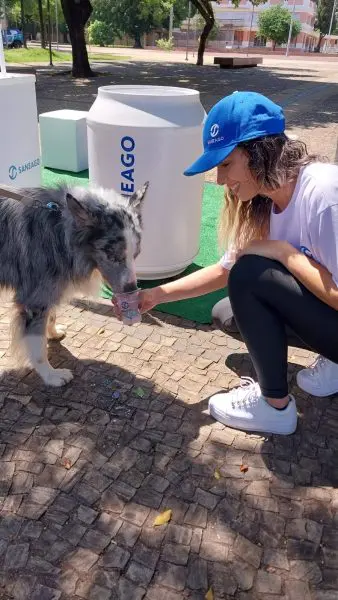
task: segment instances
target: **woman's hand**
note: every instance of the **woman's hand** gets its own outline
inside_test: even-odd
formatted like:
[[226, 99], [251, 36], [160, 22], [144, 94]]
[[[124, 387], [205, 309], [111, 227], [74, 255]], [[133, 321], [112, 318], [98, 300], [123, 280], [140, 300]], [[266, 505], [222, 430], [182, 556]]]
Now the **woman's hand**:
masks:
[[[149, 311], [155, 306], [160, 303], [159, 290], [156, 286], [155, 288], [146, 289], [138, 291], [138, 295], [139, 307], [140, 313], [144, 313]], [[112, 298], [112, 302], [114, 314], [117, 319], [122, 320], [121, 312], [117, 301], [114, 295]]]
[[139, 309], [142, 314], [149, 311], [153, 308], [159, 303], [159, 299], [158, 288], [157, 287], [153, 288], [145, 289], [139, 291]]
[[292, 245], [285, 241], [273, 240], [254, 240], [249, 243], [245, 248], [238, 251], [236, 258], [237, 259], [244, 255], [251, 254], [262, 256], [270, 259], [275, 260], [283, 264], [285, 263], [285, 261], [290, 255], [298, 252]]

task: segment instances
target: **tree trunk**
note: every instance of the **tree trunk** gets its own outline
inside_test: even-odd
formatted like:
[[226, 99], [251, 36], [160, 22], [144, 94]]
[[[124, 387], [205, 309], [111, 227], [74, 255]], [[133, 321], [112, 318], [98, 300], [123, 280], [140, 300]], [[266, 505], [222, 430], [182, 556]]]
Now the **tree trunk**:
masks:
[[250, 25], [249, 31], [249, 35], [247, 55], [248, 55], [250, 47], [251, 37], [252, 27], [254, 15], [255, 5], [256, 4], [252, 3], [252, 9]]
[[72, 48], [72, 58], [73, 62], [72, 69], [72, 76], [78, 78], [85, 78], [92, 77], [95, 75], [91, 69], [89, 62], [85, 37], [85, 25], [91, 15], [92, 7], [89, 0], [61, 0], [61, 3], [64, 15], [69, 31], [69, 35]]
[[138, 31], [137, 30], [134, 34], [134, 48], [141, 49], [143, 49], [140, 32]]
[[321, 44], [323, 39], [325, 36], [325, 34], [320, 34], [320, 36], [319, 36], [317, 45], [314, 50], [314, 52], [319, 53], [321, 48]]
[[203, 63], [204, 53], [206, 45], [207, 39], [213, 27], [215, 22], [213, 18], [210, 18], [210, 20], [206, 21], [204, 28], [201, 34], [199, 43], [197, 60], [196, 64], [199, 66], [203, 66]]
[[38, 5], [39, 17], [40, 25], [41, 43], [41, 47], [44, 48], [46, 47], [45, 28], [44, 25], [44, 20], [42, 4], [42, 0], [38, 0]]
[[21, 28], [23, 36], [23, 43], [25, 48], [27, 49], [27, 41], [25, 31], [25, 19], [24, 8], [24, 4], [23, 0], [20, 1], [21, 15]]

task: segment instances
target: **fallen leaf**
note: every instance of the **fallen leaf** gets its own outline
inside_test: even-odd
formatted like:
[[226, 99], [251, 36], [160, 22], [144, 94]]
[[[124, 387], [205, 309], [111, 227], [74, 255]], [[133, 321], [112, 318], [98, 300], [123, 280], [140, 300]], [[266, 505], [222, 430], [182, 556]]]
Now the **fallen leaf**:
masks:
[[242, 473], [246, 473], [248, 470], [248, 466], [243, 464], [240, 466], [240, 470]]
[[210, 587], [208, 591], [205, 596], [205, 600], [214, 600], [214, 596], [212, 588]]
[[65, 460], [64, 458], [63, 465], [64, 467], [69, 470], [72, 466], [72, 464], [70, 460], [71, 459], [66, 458]]
[[144, 390], [140, 387], [136, 388], [135, 392], [138, 397], [143, 398], [145, 394]]
[[163, 525], [167, 523], [171, 520], [172, 516], [172, 510], [170, 509], [167, 510], [159, 514], [155, 519], [153, 523], [153, 526], [158, 526]]
[[221, 475], [219, 470], [218, 469], [217, 467], [214, 472], [214, 477], [218, 480], [222, 479], [221, 478]]
[[98, 335], [102, 335], [105, 331], [104, 327], [103, 329], [102, 327], [100, 330], [99, 328]]

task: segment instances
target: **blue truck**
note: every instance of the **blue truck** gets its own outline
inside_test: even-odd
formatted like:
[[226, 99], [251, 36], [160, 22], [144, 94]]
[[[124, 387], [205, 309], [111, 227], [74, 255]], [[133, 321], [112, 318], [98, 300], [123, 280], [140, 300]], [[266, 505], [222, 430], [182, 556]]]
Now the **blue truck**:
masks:
[[24, 40], [22, 32], [20, 30], [16, 29], [8, 28], [10, 29], [2, 30], [3, 43], [4, 47], [9, 48], [21, 48], [23, 45]]

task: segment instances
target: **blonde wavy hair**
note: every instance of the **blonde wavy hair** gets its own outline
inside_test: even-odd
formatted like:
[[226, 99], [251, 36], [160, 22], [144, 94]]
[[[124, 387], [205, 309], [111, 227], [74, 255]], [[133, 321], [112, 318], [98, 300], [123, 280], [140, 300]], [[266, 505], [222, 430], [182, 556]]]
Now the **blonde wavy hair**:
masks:
[[[309, 155], [305, 143], [288, 138], [285, 134], [278, 134], [241, 143], [238, 147], [243, 149], [249, 157], [249, 169], [259, 184], [266, 189], [276, 190], [286, 184], [297, 179], [300, 169], [308, 164], [313, 162], [326, 161], [326, 159], [317, 155]], [[273, 201], [267, 196], [257, 195], [249, 202], [242, 202], [229, 189], [225, 188], [225, 200], [221, 211], [219, 225], [219, 240], [222, 250], [243, 248], [252, 240], [268, 239], [270, 216]]]

